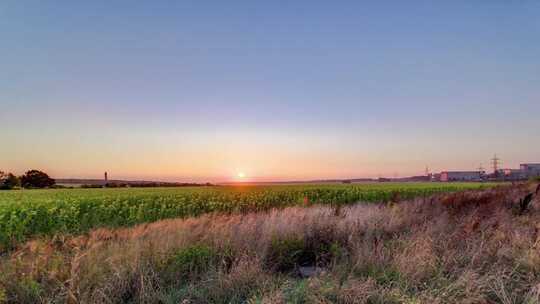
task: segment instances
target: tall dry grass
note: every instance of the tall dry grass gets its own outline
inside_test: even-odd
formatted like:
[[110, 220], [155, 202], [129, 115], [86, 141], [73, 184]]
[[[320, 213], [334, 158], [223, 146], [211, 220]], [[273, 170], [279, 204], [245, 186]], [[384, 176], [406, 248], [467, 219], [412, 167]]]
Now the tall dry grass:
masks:
[[[0, 258], [0, 302], [19, 303], [380, 303], [540, 303], [540, 237], [540, 200], [535, 197], [529, 210], [520, 214], [518, 201], [526, 194], [534, 190], [531, 185], [514, 185], [479, 191], [470, 191], [390, 204], [358, 204], [336, 210], [326, 206], [296, 207], [260, 213], [229, 215], [206, 215], [196, 218], [162, 221], [119, 230], [98, 229], [84, 236], [61, 236], [29, 242], [16, 251]], [[304, 278], [298, 272], [300, 266], [320, 269], [316, 276]]]

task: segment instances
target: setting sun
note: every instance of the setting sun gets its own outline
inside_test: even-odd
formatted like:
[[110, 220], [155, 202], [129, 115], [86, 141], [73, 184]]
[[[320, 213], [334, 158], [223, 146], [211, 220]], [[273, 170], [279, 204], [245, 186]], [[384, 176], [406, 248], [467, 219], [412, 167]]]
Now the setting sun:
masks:
[[244, 178], [245, 176], [246, 175], [242, 172], [238, 172], [237, 175], [238, 178]]

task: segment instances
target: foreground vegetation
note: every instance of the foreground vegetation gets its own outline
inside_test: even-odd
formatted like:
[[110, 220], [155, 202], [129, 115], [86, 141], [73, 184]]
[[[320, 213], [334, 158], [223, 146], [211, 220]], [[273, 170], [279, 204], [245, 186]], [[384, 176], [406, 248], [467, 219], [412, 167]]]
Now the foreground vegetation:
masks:
[[538, 192], [524, 209], [523, 198], [532, 191], [529, 184], [438, 195], [393, 204], [357, 204], [336, 208], [332, 206], [292, 207], [265, 212], [241, 214], [209, 214], [195, 218], [167, 220], [131, 228], [95, 230], [86, 235], [45, 238], [32, 241], [0, 259], [0, 301], [13, 303], [314, 303], [540, 303], [540, 259], [538, 227], [540, 220], [540, 202]]
[[260, 211], [296, 205], [308, 205], [314, 203], [340, 205], [358, 202], [394, 201], [444, 192], [448, 192], [490, 186], [487, 184], [467, 183], [444, 184], [440, 183], [389, 183], [383, 184], [333, 185], [261, 186], [209, 187], [159, 189], [67, 189], [25, 190], [0, 192], [0, 251], [4, 251], [33, 236], [61, 233], [81, 234], [97, 227], [118, 227], [150, 222], [168, 218], [189, 217], [214, 212], [227, 213]]

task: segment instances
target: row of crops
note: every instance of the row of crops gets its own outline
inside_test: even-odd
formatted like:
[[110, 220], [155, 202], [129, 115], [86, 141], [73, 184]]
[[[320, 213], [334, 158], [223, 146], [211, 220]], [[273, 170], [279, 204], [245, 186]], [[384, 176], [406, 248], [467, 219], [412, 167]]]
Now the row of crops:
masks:
[[126, 226], [169, 218], [196, 216], [212, 212], [244, 212], [259, 211], [294, 205], [317, 204], [348, 204], [358, 202], [371, 202], [391, 200], [397, 198], [405, 199], [437, 193], [463, 190], [490, 186], [486, 184], [466, 183], [447, 184], [431, 183], [390, 183], [386, 184], [267, 186], [243, 186], [180, 188], [120, 189], [69, 189], [47, 190], [21, 190], [0, 192], [0, 252], [20, 242], [35, 236], [59, 233], [83, 233], [95, 227], [115, 227]]

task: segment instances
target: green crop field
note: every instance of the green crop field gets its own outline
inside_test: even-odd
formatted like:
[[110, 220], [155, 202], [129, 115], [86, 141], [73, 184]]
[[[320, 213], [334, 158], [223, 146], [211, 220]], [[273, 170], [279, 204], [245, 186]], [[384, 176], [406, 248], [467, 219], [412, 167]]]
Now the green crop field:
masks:
[[363, 202], [387, 201], [397, 197], [405, 199], [437, 193], [488, 187], [492, 184], [466, 183], [375, 183], [369, 184], [282, 185], [278, 186], [231, 186], [180, 188], [134, 188], [112, 189], [68, 189], [0, 191], [0, 249], [6, 249], [31, 237], [59, 233], [83, 233], [95, 227], [114, 227], [127, 226], [169, 218], [195, 216], [212, 212], [241, 212], [260, 211], [294, 205], [325, 204], [332, 204], [336, 205]]

